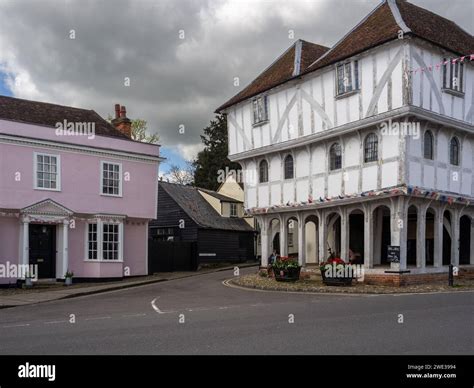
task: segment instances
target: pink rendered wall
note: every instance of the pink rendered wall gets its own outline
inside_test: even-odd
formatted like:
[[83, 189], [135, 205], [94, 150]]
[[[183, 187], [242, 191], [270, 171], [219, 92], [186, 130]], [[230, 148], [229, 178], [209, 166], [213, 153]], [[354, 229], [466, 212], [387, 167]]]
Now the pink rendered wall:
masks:
[[85, 221], [76, 222], [76, 228], [69, 230], [69, 267], [74, 273], [74, 277], [86, 277], [90, 278], [101, 277], [120, 277], [124, 276], [124, 268], [129, 267], [131, 276], [147, 275], [147, 255], [146, 244], [148, 236], [147, 224], [141, 220], [141, 221], [134, 224], [130, 222], [124, 224], [124, 232], [123, 263], [115, 262], [93, 262], [84, 260], [86, 256], [85, 233]]
[[124, 225], [124, 249], [123, 253], [124, 257], [124, 265], [130, 267], [130, 276], [146, 275], [148, 273], [147, 262], [147, 251], [148, 229], [148, 223], [141, 223], [140, 225], [129, 223]]
[[[92, 214], [99, 213], [124, 214], [130, 217], [153, 219], [155, 215], [156, 197], [158, 174], [158, 162], [143, 162], [117, 158], [105, 157], [67, 151], [59, 151], [37, 147], [28, 147], [0, 143], [0, 208], [20, 209], [49, 198], [55, 201], [77, 213], [85, 213]], [[56, 155], [60, 155], [61, 173], [61, 191], [34, 190], [34, 152], [42, 152]], [[100, 195], [101, 161], [109, 161], [122, 163], [122, 173], [129, 172], [130, 180], [126, 182], [122, 176], [123, 188], [123, 197], [109, 197]], [[15, 173], [20, 173], [21, 180], [15, 180]]]
[[[5, 264], [9, 261], [12, 264], [19, 264], [19, 245], [20, 225], [18, 219], [14, 217], [0, 217], [0, 264]], [[16, 278], [4, 278], [0, 277], [0, 284], [16, 283]]]

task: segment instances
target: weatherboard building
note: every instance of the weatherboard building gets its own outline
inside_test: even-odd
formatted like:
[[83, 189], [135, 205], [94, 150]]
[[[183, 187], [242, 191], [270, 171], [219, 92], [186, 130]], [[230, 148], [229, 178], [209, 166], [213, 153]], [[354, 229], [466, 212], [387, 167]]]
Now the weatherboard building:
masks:
[[474, 38], [455, 23], [431, 12], [402, 0], [387, 0], [378, 6], [331, 48], [300, 40], [296, 42], [251, 83], [216, 110], [227, 115], [229, 146], [229, 158], [242, 166], [245, 179], [245, 207], [259, 222], [263, 267], [267, 266], [269, 253], [274, 247], [282, 255], [295, 254], [304, 267], [327, 259], [329, 247], [347, 261], [351, 259], [364, 265], [366, 281], [403, 283], [427, 280], [445, 275], [451, 263], [468, 273], [474, 262], [474, 183], [473, 179], [474, 133]]

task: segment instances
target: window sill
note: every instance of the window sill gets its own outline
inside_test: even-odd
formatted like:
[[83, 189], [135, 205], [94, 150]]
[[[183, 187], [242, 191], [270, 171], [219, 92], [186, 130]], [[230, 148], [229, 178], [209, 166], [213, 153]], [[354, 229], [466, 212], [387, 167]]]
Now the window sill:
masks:
[[89, 259], [85, 259], [82, 261], [89, 263], [123, 263], [123, 260], [105, 260], [93, 259], [95, 260]]
[[336, 100], [341, 99], [352, 96], [353, 95], [358, 94], [360, 91], [360, 89], [356, 89], [358, 90], [354, 90], [337, 95], [335, 97]]
[[368, 167], [378, 165], [379, 161], [377, 160], [373, 160], [375, 161], [367, 161], [369, 162], [364, 161], [363, 165], [364, 167]]
[[123, 198], [123, 195], [107, 194], [101, 193], [100, 195], [104, 197], [122, 198]]
[[34, 190], [47, 191], [59, 192], [62, 190], [59, 188], [54, 189], [52, 188], [48, 188], [34, 187]]
[[270, 121], [268, 119], [266, 120], [255, 123], [252, 124], [252, 127], [258, 127], [266, 124]]
[[464, 98], [465, 93], [455, 90], [447, 88], [442, 88], [442, 92], [453, 95], [453, 96], [461, 98]]

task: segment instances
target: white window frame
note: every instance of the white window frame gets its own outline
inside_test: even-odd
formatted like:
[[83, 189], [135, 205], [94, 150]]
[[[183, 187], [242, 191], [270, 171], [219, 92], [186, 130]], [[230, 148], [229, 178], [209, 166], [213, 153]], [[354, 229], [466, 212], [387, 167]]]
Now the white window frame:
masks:
[[[229, 205], [229, 211], [230, 217], [234, 217], [232, 218], [238, 217], [238, 210], [237, 203], [230, 202]], [[234, 215], [232, 209], [235, 209], [235, 213]]]
[[[336, 64], [335, 69], [335, 96], [340, 97], [357, 93], [360, 89], [360, 63], [358, 59], [353, 60], [341, 62]], [[351, 81], [349, 85], [344, 83], [344, 91], [340, 93], [339, 90], [339, 68], [343, 68], [343, 80], [345, 80], [347, 76], [347, 65], [351, 66], [350, 67], [350, 77]], [[355, 67], [355, 63], [357, 63], [357, 73]]]
[[[123, 222], [115, 221], [106, 221], [99, 219], [93, 221], [87, 222], [85, 229], [84, 261], [92, 263], [123, 263], [123, 252], [124, 226]], [[118, 260], [106, 259], [103, 258], [103, 229], [104, 224], [111, 225], [118, 225]], [[97, 224], [97, 259], [89, 259], [89, 237], [88, 239], [89, 224]]]
[[[465, 77], [466, 69], [463, 62], [457, 61], [453, 63], [453, 58], [444, 58], [443, 63], [447, 61], [448, 63], [442, 66], [443, 68], [441, 73], [441, 77], [442, 91], [453, 94], [460, 97], [464, 97], [465, 81]], [[453, 72], [457, 75], [458, 85], [454, 87], [454, 77]]]
[[[265, 123], [268, 122], [269, 118], [268, 105], [268, 96], [266, 95], [261, 95], [252, 99], [252, 121], [254, 126], [257, 126]], [[259, 118], [259, 114], [262, 107], [259, 105], [259, 101], [263, 101], [262, 105], [263, 105], [263, 115], [260, 115], [260, 120]]]
[[[123, 185], [122, 168], [122, 163], [117, 162], [105, 161], [101, 161], [100, 168], [100, 194], [101, 196], [114, 197], [122, 197], [123, 195], [122, 189]], [[117, 194], [104, 193], [103, 191], [104, 187], [103, 185], [104, 173], [104, 166], [105, 164], [118, 165], [119, 167], [119, 193]]]
[[[39, 152], [34, 152], [33, 165], [33, 169], [34, 173], [33, 178], [34, 190], [56, 191], [61, 191], [61, 160], [60, 155], [56, 154], [51, 154]], [[56, 158], [56, 188], [46, 188], [38, 186], [38, 180], [37, 176], [38, 170], [38, 156], [44, 156]]]

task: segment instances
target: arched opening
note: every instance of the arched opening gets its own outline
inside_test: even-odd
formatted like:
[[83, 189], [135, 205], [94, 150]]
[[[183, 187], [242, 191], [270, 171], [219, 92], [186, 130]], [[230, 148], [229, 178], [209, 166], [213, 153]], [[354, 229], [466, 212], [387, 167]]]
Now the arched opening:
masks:
[[298, 258], [298, 220], [294, 217], [292, 217], [287, 220], [287, 247], [288, 257], [294, 258]]
[[408, 208], [407, 227], [407, 265], [411, 265], [416, 266], [417, 262], [417, 243], [418, 221], [418, 212], [417, 208], [413, 205]]
[[463, 215], [460, 219], [459, 242], [459, 264], [464, 265], [470, 264], [470, 260], [472, 252], [470, 252], [471, 244], [471, 218], [467, 215]]
[[434, 247], [435, 225], [435, 212], [432, 208], [428, 208], [426, 212], [426, 218], [425, 241], [425, 250], [426, 266], [434, 266]]
[[341, 252], [341, 216], [337, 213], [332, 213], [327, 216], [326, 222], [328, 226], [327, 229], [328, 234], [327, 237], [327, 243], [328, 257], [329, 255], [329, 249], [339, 257]]
[[443, 254], [442, 265], [449, 265], [451, 262], [451, 234], [452, 230], [451, 223], [451, 214], [447, 209], [443, 215]]
[[269, 232], [270, 238], [271, 236], [271, 251], [275, 250], [279, 255], [280, 253], [280, 220], [275, 218], [270, 221]]
[[357, 209], [352, 211], [349, 215], [349, 258], [353, 264], [364, 264], [364, 215], [363, 210]]
[[319, 247], [318, 224], [318, 217], [314, 215], [309, 215], [305, 220], [305, 255], [307, 264], [315, 264], [319, 262]]
[[391, 214], [389, 206], [382, 205], [375, 208], [372, 215], [373, 217], [373, 237], [372, 241], [373, 247], [373, 262], [374, 266], [386, 266], [390, 264], [387, 259], [387, 248], [391, 243], [391, 227], [390, 218]]

